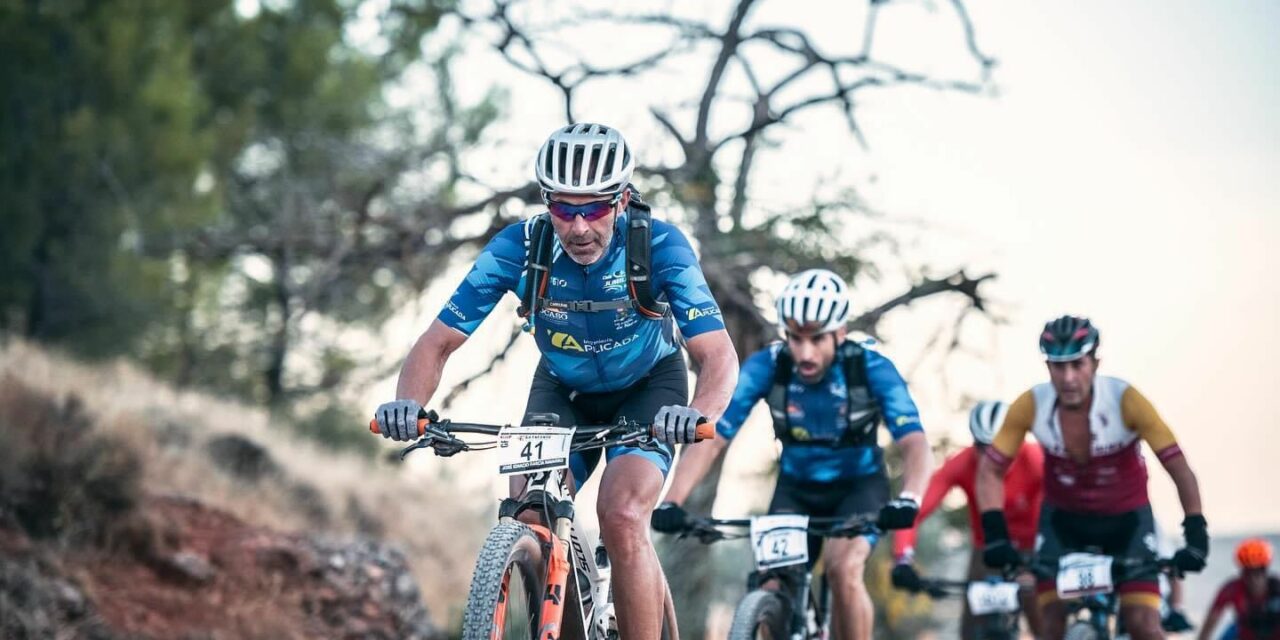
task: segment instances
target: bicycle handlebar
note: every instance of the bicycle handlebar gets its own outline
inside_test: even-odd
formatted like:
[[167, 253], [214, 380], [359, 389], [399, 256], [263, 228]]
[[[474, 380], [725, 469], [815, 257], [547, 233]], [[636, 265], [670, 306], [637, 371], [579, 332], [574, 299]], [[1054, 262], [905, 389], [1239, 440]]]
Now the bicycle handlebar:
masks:
[[[495, 436], [510, 425], [500, 425], [456, 422], [439, 419], [434, 411], [422, 411], [417, 422], [419, 439], [405, 451], [402, 455], [414, 449], [428, 447], [435, 449], [437, 455], [451, 456], [461, 451], [472, 450], [477, 443], [468, 443], [455, 437], [456, 433], [470, 433]], [[644, 425], [636, 421], [620, 420], [617, 424], [577, 426], [570, 449], [574, 451], [611, 446], [616, 444], [645, 443], [657, 440], [658, 430], [654, 425]], [[715, 425], [704, 419], [695, 428], [695, 441], [715, 439]], [[376, 418], [369, 422], [370, 431], [375, 434], [382, 434]]]
[[[877, 524], [878, 514], [871, 513], [842, 517], [809, 517], [807, 534], [822, 537], [852, 537], [880, 532]], [[718, 528], [722, 527], [731, 527], [738, 528], [751, 527], [752, 518], [719, 519], [713, 518], [697, 518], [690, 521], [679, 535], [696, 537], [699, 541], [707, 544], [733, 537]]]

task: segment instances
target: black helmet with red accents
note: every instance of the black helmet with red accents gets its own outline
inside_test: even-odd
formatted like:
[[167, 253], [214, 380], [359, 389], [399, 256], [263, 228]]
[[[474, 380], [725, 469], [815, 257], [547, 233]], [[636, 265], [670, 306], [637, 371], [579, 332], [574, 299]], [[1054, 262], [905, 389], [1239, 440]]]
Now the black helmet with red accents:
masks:
[[1040, 351], [1048, 362], [1062, 362], [1075, 360], [1095, 352], [1099, 343], [1099, 332], [1087, 318], [1066, 315], [1047, 322], [1039, 340]]

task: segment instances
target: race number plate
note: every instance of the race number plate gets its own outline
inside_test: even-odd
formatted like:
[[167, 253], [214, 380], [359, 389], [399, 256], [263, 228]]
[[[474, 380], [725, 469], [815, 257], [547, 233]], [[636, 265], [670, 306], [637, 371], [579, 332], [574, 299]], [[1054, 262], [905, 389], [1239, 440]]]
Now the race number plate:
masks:
[[1018, 596], [1019, 584], [1010, 582], [971, 582], [966, 593], [971, 612], [975, 615], [982, 615], [1017, 612], [1020, 607]]
[[1112, 592], [1113, 588], [1111, 571], [1113, 558], [1109, 556], [1084, 553], [1065, 554], [1060, 560], [1057, 581], [1057, 589], [1059, 596], [1065, 599], [1077, 598], [1089, 595]]
[[807, 529], [809, 519], [808, 515], [788, 514], [756, 516], [751, 519], [750, 534], [758, 570], [808, 562], [808, 550]]
[[567, 468], [574, 430], [557, 427], [525, 426], [513, 426], [503, 428], [498, 435], [497, 447], [500, 475], [523, 474], [546, 470]]

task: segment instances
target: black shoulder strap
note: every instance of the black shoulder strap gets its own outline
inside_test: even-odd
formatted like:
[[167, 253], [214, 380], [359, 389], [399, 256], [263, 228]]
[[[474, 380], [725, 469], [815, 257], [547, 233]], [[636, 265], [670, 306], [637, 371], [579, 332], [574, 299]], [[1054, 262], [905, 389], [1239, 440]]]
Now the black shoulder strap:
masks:
[[651, 275], [652, 243], [651, 213], [650, 208], [641, 198], [637, 190], [631, 188], [631, 196], [628, 212], [626, 247], [627, 279], [630, 295], [638, 312], [651, 318], [664, 318], [669, 310], [669, 304], [653, 295]]
[[880, 421], [880, 408], [870, 390], [866, 371], [865, 350], [853, 340], [847, 340], [840, 345], [838, 356], [841, 362], [845, 376], [848, 406], [847, 415], [848, 426], [842, 439], [842, 444], [846, 446], [870, 446], [875, 444], [876, 430]]
[[787, 403], [787, 396], [793, 370], [794, 362], [787, 346], [784, 342], [776, 353], [774, 375], [772, 385], [766, 399], [773, 422], [775, 437], [785, 443], [790, 440], [790, 431], [788, 422]]
[[858, 344], [850, 340], [846, 340], [839, 346], [839, 355], [845, 374], [847, 387], [867, 387], [867, 381], [864, 356], [866, 352]]
[[540, 214], [532, 218], [528, 241], [528, 250], [526, 260], [526, 284], [518, 311], [520, 317], [531, 319], [536, 317], [538, 300], [544, 296], [548, 281], [551, 259], [554, 246], [554, 230], [546, 214]]

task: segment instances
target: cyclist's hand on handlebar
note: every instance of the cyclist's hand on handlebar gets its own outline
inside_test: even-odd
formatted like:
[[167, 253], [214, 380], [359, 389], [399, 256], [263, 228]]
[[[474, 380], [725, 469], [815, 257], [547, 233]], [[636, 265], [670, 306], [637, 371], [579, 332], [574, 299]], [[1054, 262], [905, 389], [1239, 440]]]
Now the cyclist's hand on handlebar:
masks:
[[877, 522], [878, 529], [886, 530], [903, 529], [910, 528], [914, 523], [919, 511], [919, 503], [915, 498], [906, 494], [902, 494], [897, 498], [891, 500], [881, 508]]
[[418, 437], [418, 417], [422, 409], [421, 405], [415, 400], [409, 399], [400, 399], [381, 404], [374, 414], [379, 428], [379, 433], [384, 437], [399, 441], [408, 441]]
[[653, 419], [655, 436], [658, 440], [672, 444], [681, 443], [691, 443], [697, 441], [697, 425], [706, 421], [705, 417], [694, 407], [679, 405], [669, 405], [661, 407]]
[[1209, 549], [1209, 542], [1206, 519], [1201, 515], [1188, 515], [1183, 522], [1183, 528], [1186, 545], [1175, 553], [1172, 559], [1172, 564], [1179, 572], [1199, 572], [1205, 568]]
[[913, 592], [919, 592], [922, 588], [922, 583], [921, 578], [908, 559], [907, 561], [896, 564], [891, 573], [891, 581], [894, 587]]
[[688, 514], [681, 506], [671, 502], [664, 502], [653, 511], [651, 517], [651, 525], [654, 530], [664, 533], [680, 533], [688, 526]]
[[1013, 546], [1009, 535], [1006, 520], [1002, 510], [992, 510], [981, 513], [981, 520], [985, 542], [983, 550], [983, 561], [988, 567], [1005, 570], [1018, 566], [1022, 560], [1021, 556]]

